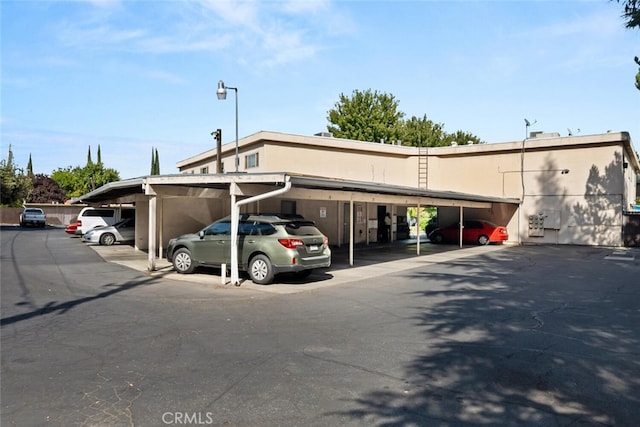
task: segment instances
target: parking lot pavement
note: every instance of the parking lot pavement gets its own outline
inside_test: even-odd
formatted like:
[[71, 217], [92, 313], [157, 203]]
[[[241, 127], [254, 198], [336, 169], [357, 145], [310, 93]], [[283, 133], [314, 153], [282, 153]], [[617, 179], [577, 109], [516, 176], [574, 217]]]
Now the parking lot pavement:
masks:
[[[383, 245], [372, 245], [356, 249], [354, 267], [348, 265], [348, 247], [332, 248], [332, 265], [329, 269], [316, 271], [310, 277], [300, 280], [281, 276], [272, 285], [256, 285], [248, 279], [241, 276], [241, 288], [277, 294], [289, 294], [327, 287], [383, 275], [395, 272], [417, 268], [429, 264], [444, 262], [506, 249], [511, 245], [468, 246], [461, 249], [451, 245], [434, 245], [427, 243], [421, 244], [421, 255], [416, 255], [415, 240]], [[176, 280], [218, 287], [231, 287], [228, 273], [224, 282], [219, 269], [203, 269], [193, 274], [178, 274], [166, 259], [156, 259], [156, 271], [148, 272], [148, 254], [127, 245], [116, 245], [110, 246], [90, 245], [106, 262], [113, 262], [155, 276], [161, 276]]]
[[[306, 279], [295, 279], [285, 275], [276, 278], [275, 282], [269, 285], [257, 285], [241, 274], [240, 288], [276, 294], [290, 294], [323, 288], [421, 267], [430, 264], [449, 262], [459, 259], [501, 251], [507, 251], [515, 246], [509, 244], [480, 246], [466, 246], [459, 248], [454, 245], [436, 245], [422, 242], [420, 250], [422, 255], [416, 255], [415, 239], [382, 245], [374, 245], [359, 247], [355, 250], [355, 259], [354, 266], [349, 266], [348, 257], [348, 247], [332, 248], [332, 265], [329, 269], [316, 271]], [[204, 286], [237, 288], [230, 285], [230, 275], [228, 271], [223, 279], [220, 269], [202, 268], [193, 274], [178, 274], [165, 258], [156, 259], [156, 271], [148, 272], [148, 260], [147, 253], [126, 245], [116, 245], [110, 246], [90, 245], [106, 262], [113, 262], [155, 276], [167, 277], [173, 280], [199, 284]], [[640, 248], [610, 248], [594, 247], [602, 252], [604, 258], [613, 262], [632, 263], [640, 261]]]

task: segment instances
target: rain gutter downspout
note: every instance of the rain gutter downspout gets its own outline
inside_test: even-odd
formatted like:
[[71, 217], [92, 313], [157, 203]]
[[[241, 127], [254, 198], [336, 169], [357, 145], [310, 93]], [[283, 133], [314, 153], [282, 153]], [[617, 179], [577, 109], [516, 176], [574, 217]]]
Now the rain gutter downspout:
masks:
[[236, 189], [237, 185], [235, 182], [231, 184], [230, 190], [231, 196], [231, 273], [230, 279], [232, 284], [239, 286], [238, 259], [238, 236], [239, 214], [240, 206], [250, 203], [273, 197], [288, 192], [291, 188], [292, 185], [289, 176], [285, 176], [284, 187], [276, 190], [244, 199], [240, 201], [236, 201]]

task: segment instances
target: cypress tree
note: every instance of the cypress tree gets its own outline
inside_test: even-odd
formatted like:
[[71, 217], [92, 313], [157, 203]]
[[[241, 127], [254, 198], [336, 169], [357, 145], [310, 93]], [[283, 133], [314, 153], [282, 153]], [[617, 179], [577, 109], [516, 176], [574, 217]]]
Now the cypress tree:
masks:
[[6, 164], [8, 168], [12, 166], [13, 159], [13, 155], [12, 151], [11, 144], [9, 144], [7, 160]]
[[155, 165], [155, 173], [156, 175], [160, 175], [160, 167], [159, 156], [157, 148], [155, 150], [155, 157], [154, 161]]
[[27, 168], [27, 173], [29, 177], [29, 178], [33, 178], [34, 176], [33, 172], [32, 157], [30, 152]]

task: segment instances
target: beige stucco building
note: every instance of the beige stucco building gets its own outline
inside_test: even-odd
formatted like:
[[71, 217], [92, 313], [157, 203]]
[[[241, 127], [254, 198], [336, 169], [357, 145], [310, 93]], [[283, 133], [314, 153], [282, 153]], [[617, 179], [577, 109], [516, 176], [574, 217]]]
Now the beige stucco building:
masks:
[[[565, 137], [554, 134], [537, 134], [524, 140], [504, 143], [427, 148], [420, 148], [340, 139], [325, 135], [307, 136], [262, 131], [238, 140], [238, 172], [235, 171], [236, 141], [177, 162], [178, 174], [143, 177], [109, 184], [83, 196], [74, 202], [94, 204], [134, 203], [136, 208], [136, 248], [149, 251], [149, 269], [155, 269], [154, 256], [161, 256], [169, 238], [195, 231], [232, 212], [252, 212], [297, 214], [314, 221], [333, 245], [349, 244], [352, 258], [354, 245], [376, 243], [386, 212], [392, 215], [392, 239], [406, 238], [407, 207], [437, 207], [440, 224], [446, 225], [473, 218], [486, 219], [508, 228], [510, 244], [566, 244], [624, 246], [626, 222], [634, 209], [640, 165], [628, 132]], [[640, 215], [633, 215], [636, 224]]]
[[[434, 191], [448, 191], [521, 201], [517, 210], [508, 204], [495, 204], [490, 208], [469, 209], [466, 214], [491, 220], [508, 226], [511, 241], [521, 243], [542, 243], [623, 246], [623, 214], [635, 202], [637, 177], [640, 172], [638, 158], [628, 133], [620, 132], [593, 135], [562, 137], [556, 134], [535, 134], [530, 138], [514, 142], [429, 148], [421, 148], [339, 139], [328, 136], [306, 136], [267, 132], [259, 132], [238, 141], [238, 171], [249, 173], [285, 171], [290, 173], [419, 188]], [[181, 174], [211, 173], [216, 171], [218, 157], [216, 148], [176, 163]], [[220, 159], [224, 171], [234, 170], [235, 143], [222, 146]], [[455, 207], [440, 206], [439, 213], [442, 223], [458, 221], [459, 210]], [[367, 210], [367, 219], [378, 213]]]

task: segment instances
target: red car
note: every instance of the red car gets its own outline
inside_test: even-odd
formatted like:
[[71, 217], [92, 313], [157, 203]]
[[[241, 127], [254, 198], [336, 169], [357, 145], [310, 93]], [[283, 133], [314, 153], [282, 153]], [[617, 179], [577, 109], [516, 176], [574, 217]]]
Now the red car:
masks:
[[75, 223], [71, 223], [65, 228], [65, 232], [72, 235], [78, 235], [79, 233], [78, 229], [77, 231], [78, 224], [77, 226], [77, 222], [73, 222]]
[[[498, 226], [486, 220], [469, 220], [463, 222], [463, 242], [472, 242], [482, 245], [486, 245], [490, 243], [500, 243], [508, 240], [508, 233], [506, 228], [502, 226]], [[428, 235], [429, 240], [434, 243], [452, 242], [456, 243], [459, 242], [459, 223], [455, 223], [447, 227], [437, 228]]]

